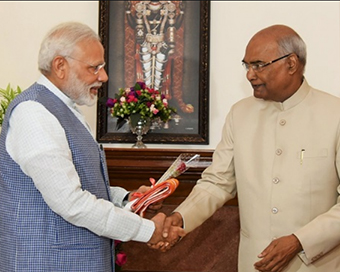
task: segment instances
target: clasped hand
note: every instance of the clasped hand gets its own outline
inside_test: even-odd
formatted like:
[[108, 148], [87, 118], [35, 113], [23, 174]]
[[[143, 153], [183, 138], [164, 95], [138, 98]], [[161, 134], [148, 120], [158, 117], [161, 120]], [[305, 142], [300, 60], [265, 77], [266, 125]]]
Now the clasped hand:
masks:
[[[160, 212], [151, 219], [155, 225], [155, 230], [151, 238], [148, 242], [148, 246], [154, 249], [158, 249], [164, 253], [177, 243], [180, 239], [186, 235], [186, 233], [182, 227], [183, 223], [181, 215], [178, 213], [174, 213], [168, 217], [163, 213]], [[148, 212], [157, 212], [162, 206], [162, 201], [158, 201], [148, 206]], [[136, 191], [131, 193], [132, 196], [134, 193], [138, 193], [142, 194], [148, 191], [151, 187], [142, 185], [144, 186], [139, 187]], [[128, 198], [131, 200], [131, 197]]]
[[151, 219], [155, 224], [156, 228], [154, 233], [148, 244], [149, 248], [157, 249], [163, 252], [167, 251], [186, 235], [186, 233], [182, 227], [183, 223], [181, 215], [178, 213], [174, 213], [166, 218], [166, 215], [162, 213], [159, 213]]

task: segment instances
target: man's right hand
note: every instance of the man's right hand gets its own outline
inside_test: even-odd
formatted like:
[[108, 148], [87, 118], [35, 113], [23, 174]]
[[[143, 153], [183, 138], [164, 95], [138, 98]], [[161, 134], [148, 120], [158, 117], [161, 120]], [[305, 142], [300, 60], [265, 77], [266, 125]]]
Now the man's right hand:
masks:
[[162, 234], [163, 241], [157, 243], [151, 244], [153, 243], [148, 243], [149, 248], [158, 249], [163, 252], [167, 251], [173, 246], [182, 238], [186, 235], [186, 233], [182, 227], [183, 225], [183, 220], [180, 214], [176, 212], [166, 218], [165, 220], [163, 229]]
[[151, 220], [153, 221], [155, 225], [155, 229], [153, 234], [149, 241], [148, 240], [148, 244], [161, 244], [162, 246], [164, 245], [163, 238], [163, 234], [164, 224], [166, 217], [167, 216], [163, 213], [158, 213], [158, 214], [154, 216]]
[[177, 226], [182, 228], [183, 226], [183, 220], [181, 214], [177, 212], [173, 213], [165, 219], [165, 221], [163, 231], [163, 237], [166, 238], [168, 237], [171, 229], [171, 226]]

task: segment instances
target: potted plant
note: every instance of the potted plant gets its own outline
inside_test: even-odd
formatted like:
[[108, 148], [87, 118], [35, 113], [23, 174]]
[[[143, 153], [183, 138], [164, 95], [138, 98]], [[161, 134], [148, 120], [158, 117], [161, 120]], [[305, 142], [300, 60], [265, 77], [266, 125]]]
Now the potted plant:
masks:
[[7, 89], [4, 89], [0, 88], [0, 127], [1, 127], [3, 122], [6, 111], [10, 103], [16, 96], [22, 92], [21, 88], [18, 85], [16, 89], [14, 89], [8, 84], [6, 88]]

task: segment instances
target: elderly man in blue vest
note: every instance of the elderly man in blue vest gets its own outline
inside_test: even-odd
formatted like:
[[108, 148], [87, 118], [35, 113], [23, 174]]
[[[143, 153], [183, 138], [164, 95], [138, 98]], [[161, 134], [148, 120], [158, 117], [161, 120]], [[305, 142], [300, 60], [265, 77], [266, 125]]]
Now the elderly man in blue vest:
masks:
[[[41, 44], [38, 63], [42, 75], [36, 83], [16, 97], [7, 110], [0, 138], [0, 272], [26, 271], [105, 272], [114, 271], [114, 239], [125, 241], [133, 240], [152, 244], [160, 241], [165, 215], [161, 213], [149, 220], [123, 209], [123, 201], [129, 193], [122, 188], [110, 187], [104, 153], [91, 134], [82, 114], [78, 110], [75, 104], [92, 106], [96, 101], [98, 90], [108, 77], [104, 69], [104, 50], [98, 35], [86, 25], [74, 22], [60, 24], [51, 30]], [[182, 229], [176, 229], [183, 235]]]

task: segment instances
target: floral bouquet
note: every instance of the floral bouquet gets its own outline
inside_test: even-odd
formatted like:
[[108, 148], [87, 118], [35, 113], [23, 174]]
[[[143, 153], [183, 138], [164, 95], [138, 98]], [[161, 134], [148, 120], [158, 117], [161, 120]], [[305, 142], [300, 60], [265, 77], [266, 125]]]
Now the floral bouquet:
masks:
[[154, 203], [165, 199], [175, 191], [179, 184], [179, 181], [175, 178], [177, 177], [191, 167], [197, 167], [197, 164], [200, 158], [200, 154], [192, 154], [182, 153], [177, 158], [157, 182], [154, 179], [150, 178], [152, 185], [150, 190], [143, 194], [133, 194], [133, 200], [125, 206], [127, 208], [143, 217], [145, 212], [149, 205]]
[[157, 118], [164, 122], [166, 122], [171, 119], [171, 115], [178, 111], [174, 108], [169, 106], [167, 100], [163, 94], [160, 94], [160, 92], [151, 88], [148, 88], [144, 82], [137, 82], [133, 87], [127, 88], [120, 88], [118, 93], [115, 94], [115, 98], [108, 98], [106, 102], [106, 106], [110, 109], [110, 116], [118, 118], [117, 124], [117, 128], [120, 128], [129, 118], [131, 123], [137, 123], [141, 119], [149, 119], [153, 120]]

